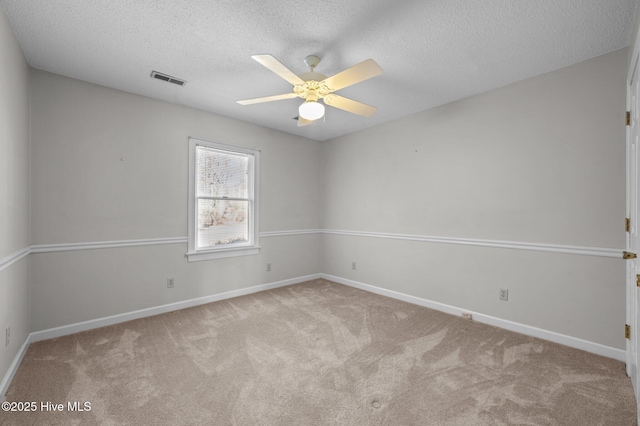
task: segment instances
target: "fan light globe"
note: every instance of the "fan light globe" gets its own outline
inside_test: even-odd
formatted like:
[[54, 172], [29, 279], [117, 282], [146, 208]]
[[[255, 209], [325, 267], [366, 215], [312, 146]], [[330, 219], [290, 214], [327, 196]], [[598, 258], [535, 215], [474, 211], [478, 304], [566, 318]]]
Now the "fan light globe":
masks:
[[325, 106], [315, 101], [305, 101], [299, 108], [299, 115], [303, 118], [309, 120], [315, 120], [323, 117], [325, 110]]

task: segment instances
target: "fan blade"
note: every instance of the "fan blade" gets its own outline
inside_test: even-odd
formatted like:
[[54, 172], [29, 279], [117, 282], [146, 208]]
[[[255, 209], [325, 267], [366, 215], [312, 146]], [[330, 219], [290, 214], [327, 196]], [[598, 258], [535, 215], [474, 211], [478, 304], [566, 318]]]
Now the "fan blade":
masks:
[[330, 89], [332, 92], [358, 83], [379, 75], [383, 73], [383, 71], [377, 63], [372, 59], [368, 59], [360, 63], [339, 73], [327, 78], [323, 81]]
[[370, 117], [372, 115], [377, 111], [377, 107], [370, 106], [363, 103], [346, 98], [335, 94], [332, 94], [324, 97], [324, 103], [330, 106], [352, 113], [366, 117]]
[[304, 81], [281, 63], [277, 59], [271, 55], [267, 54], [261, 55], [253, 55], [252, 58], [273, 72], [293, 85], [304, 84]]
[[298, 116], [297, 127], [301, 127], [306, 126], [313, 124], [316, 120], [309, 120]]
[[288, 99], [296, 98], [298, 96], [294, 93], [286, 93], [288, 94], [275, 95], [266, 97], [256, 98], [238, 101], [236, 102], [242, 105], [249, 105], [259, 103]]

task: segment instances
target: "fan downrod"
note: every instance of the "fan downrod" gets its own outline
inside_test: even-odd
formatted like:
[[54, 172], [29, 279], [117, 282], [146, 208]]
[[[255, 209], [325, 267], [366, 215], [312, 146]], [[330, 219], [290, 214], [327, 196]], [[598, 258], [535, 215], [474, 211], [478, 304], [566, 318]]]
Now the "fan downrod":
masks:
[[310, 72], [314, 72], [315, 67], [319, 64], [321, 60], [318, 56], [312, 55], [308, 55], [308, 56], [304, 58], [304, 63], [309, 67], [310, 71]]

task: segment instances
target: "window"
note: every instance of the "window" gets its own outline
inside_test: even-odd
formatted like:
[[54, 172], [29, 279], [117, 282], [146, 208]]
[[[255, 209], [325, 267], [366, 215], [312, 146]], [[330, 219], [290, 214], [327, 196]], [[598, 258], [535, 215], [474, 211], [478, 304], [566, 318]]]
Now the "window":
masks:
[[258, 236], [257, 181], [259, 161], [259, 151], [251, 149], [232, 146], [190, 138], [189, 143], [189, 165], [188, 248], [187, 256], [189, 261], [210, 259], [255, 254], [259, 253]]

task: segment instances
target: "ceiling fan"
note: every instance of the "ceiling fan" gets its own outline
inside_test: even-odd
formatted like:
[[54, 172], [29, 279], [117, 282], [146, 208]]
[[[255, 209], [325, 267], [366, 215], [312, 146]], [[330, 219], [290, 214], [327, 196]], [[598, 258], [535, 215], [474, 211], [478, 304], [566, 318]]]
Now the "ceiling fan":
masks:
[[368, 59], [356, 65], [330, 77], [314, 71], [321, 59], [314, 55], [307, 56], [304, 60], [310, 71], [297, 75], [287, 68], [274, 57], [268, 54], [253, 55], [252, 58], [294, 86], [291, 93], [237, 101], [240, 105], [248, 105], [299, 97], [305, 100], [299, 107], [298, 127], [311, 124], [324, 116], [324, 105], [318, 101], [323, 100], [325, 104], [352, 113], [367, 117], [371, 116], [378, 110], [374, 107], [332, 93], [381, 74], [383, 71], [373, 59]]

